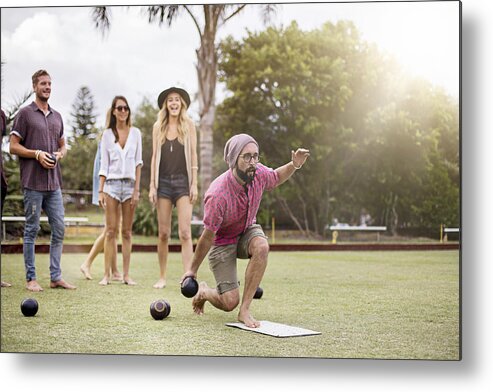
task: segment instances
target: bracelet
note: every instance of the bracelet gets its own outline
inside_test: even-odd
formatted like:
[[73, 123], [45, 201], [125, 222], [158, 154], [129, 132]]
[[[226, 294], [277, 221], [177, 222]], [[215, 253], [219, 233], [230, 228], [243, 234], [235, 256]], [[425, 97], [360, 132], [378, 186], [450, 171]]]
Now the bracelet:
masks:
[[198, 166], [192, 166], [191, 169], [198, 169]]
[[36, 150], [35, 155], [35, 159], [38, 160], [39, 160], [39, 156], [42, 151], [40, 150]]
[[294, 168], [296, 169], [294, 170], [299, 170], [302, 166], [301, 164], [298, 168], [294, 163], [294, 161], [291, 161], [291, 163], [292, 163]]
[[105, 192], [101, 190], [99, 191], [97, 192], [99, 193], [103, 193]]

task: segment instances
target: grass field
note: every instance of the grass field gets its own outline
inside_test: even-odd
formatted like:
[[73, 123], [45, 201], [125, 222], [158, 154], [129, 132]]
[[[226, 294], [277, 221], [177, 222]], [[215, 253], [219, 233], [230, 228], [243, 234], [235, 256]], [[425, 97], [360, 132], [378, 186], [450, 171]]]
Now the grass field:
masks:
[[[12, 282], [14, 287], [1, 289], [1, 352], [130, 354], [226, 356], [353, 358], [458, 360], [460, 356], [459, 321], [459, 251], [405, 252], [271, 252], [268, 267], [262, 285], [264, 294], [261, 300], [254, 300], [252, 312], [257, 318], [320, 331], [322, 335], [290, 338], [277, 338], [228, 327], [224, 323], [236, 321], [237, 312], [225, 313], [206, 305], [204, 316], [196, 316], [191, 309], [191, 301], [180, 294], [178, 280], [182, 272], [180, 254], [171, 254], [169, 263], [168, 286], [163, 290], [152, 289], [158, 273], [156, 254], [134, 252], [130, 272], [139, 285], [131, 288], [118, 282], [102, 288], [97, 283], [102, 274], [102, 255], [97, 258], [93, 267], [94, 281], [83, 280], [78, 268], [86, 255], [80, 254], [65, 254], [62, 261], [65, 278], [79, 287], [76, 291], [49, 290], [48, 255], [37, 255], [38, 280], [45, 289], [42, 293], [30, 293], [25, 289], [23, 255], [2, 255], [2, 279]], [[150, 302], [159, 298], [168, 299], [172, 309], [169, 317], [161, 321], [152, 320], [149, 311]], [[20, 313], [20, 302], [27, 297], [37, 298], [40, 307], [36, 317], [26, 318]], [[199, 278], [213, 284], [206, 260], [199, 271]], [[242, 260], [239, 264], [240, 281], [247, 262]]]

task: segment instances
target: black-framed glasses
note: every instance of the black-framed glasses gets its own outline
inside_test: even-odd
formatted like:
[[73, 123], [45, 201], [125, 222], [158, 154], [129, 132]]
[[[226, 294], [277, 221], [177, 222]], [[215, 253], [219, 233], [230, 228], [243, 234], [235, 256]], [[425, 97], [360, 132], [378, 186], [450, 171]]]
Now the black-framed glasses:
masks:
[[245, 153], [238, 156], [241, 157], [245, 163], [249, 163], [253, 160], [254, 163], [258, 163], [260, 159], [260, 155], [257, 153], [252, 154], [250, 153]]
[[124, 112], [125, 110], [125, 112], [129, 111], [129, 107], [127, 106], [117, 106], [115, 109], [120, 112]]

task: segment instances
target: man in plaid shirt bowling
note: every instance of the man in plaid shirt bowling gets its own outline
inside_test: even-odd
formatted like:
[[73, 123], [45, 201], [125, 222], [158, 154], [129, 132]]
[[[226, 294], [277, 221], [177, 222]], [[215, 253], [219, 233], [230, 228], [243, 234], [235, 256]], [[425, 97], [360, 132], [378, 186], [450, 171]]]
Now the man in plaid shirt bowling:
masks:
[[230, 168], [213, 181], [205, 195], [204, 206], [204, 230], [198, 242], [191, 267], [182, 277], [182, 282], [188, 275], [196, 278], [199, 267], [208, 253], [210, 268], [216, 280], [216, 288], [211, 288], [204, 282], [200, 282], [199, 289], [192, 302], [193, 310], [199, 315], [204, 312], [204, 306], [207, 301], [217, 308], [228, 312], [234, 310], [240, 303], [239, 282], [237, 276], [237, 258], [249, 259], [245, 274], [245, 281], [238, 319], [248, 327], [255, 328], [261, 325], [250, 313], [250, 306], [257, 288], [262, 280], [267, 264], [269, 249], [268, 241], [260, 225], [256, 224], [256, 217], [263, 193], [276, 187], [285, 182], [294, 172], [302, 167], [309, 155], [309, 150], [301, 148], [291, 152], [291, 161], [276, 169], [269, 168], [259, 163], [259, 147], [254, 138], [246, 134], [238, 134], [229, 139], [225, 146], [224, 159]]

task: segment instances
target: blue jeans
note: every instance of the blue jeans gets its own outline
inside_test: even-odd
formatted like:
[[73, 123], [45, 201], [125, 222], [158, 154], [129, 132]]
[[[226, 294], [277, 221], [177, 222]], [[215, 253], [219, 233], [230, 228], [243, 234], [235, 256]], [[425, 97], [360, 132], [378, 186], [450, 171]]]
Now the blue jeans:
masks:
[[26, 281], [36, 280], [35, 263], [35, 242], [40, 226], [40, 220], [41, 210], [45, 210], [51, 230], [50, 253], [50, 275], [51, 281], [57, 281], [61, 279], [61, 270], [60, 266], [65, 228], [64, 223], [64, 209], [61, 190], [51, 191], [37, 191], [28, 189], [24, 189], [24, 205], [26, 221], [25, 226], [23, 250], [26, 274]]

